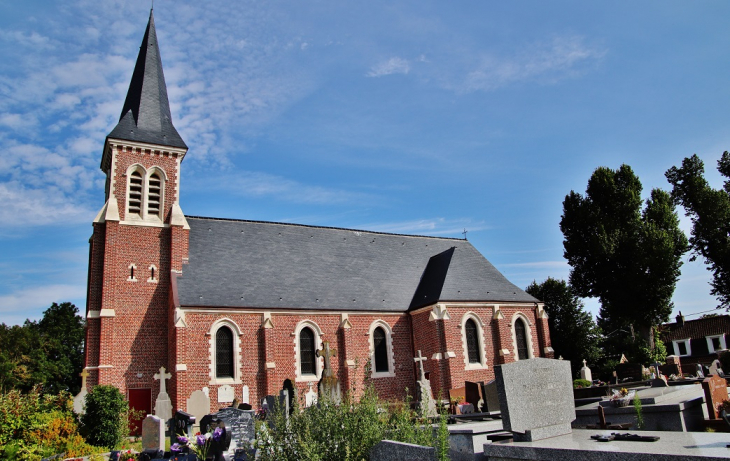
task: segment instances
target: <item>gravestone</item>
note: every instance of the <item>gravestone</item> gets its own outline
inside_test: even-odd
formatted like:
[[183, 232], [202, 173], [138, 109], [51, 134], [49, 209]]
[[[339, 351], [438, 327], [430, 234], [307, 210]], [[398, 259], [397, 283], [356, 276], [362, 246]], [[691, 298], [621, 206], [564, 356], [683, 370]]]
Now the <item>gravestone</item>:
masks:
[[199, 424], [204, 416], [210, 412], [210, 400], [207, 394], [201, 390], [196, 390], [191, 394], [189, 399], [187, 399], [187, 413], [192, 414], [196, 419]]
[[592, 373], [589, 367], [587, 367], [587, 362], [584, 358], [583, 362], [583, 366], [580, 371], [580, 378], [588, 381], [592, 383], [593, 379], [592, 378]]
[[289, 389], [282, 389], [279, 393], [279, 408], [283, 409], [285, 417], [289, 418], [288, 417], [290, 413], [291, 403], [289, 393]]
[[305, 407], [309, 407], [317, 404], [317, 396], [316, 392], [314, 392], [312, 388], [312, 384], [311, 382], [307, 385], [309, 385], [309, 389], [307, 393], [305, 395]]
[[420, 378], [417, 382], [418, 397], [419, 399], [417, 407], [419, 413], [425, 417], [434, 417], [438, 416], [435, 403], [433, 398], [430, 381], [426, 379], [423, 364], [427, 359], [422, 356], [421, 350], [418, 350], [418, 356], [414, 358], [414, 362], [418, 363], [420, 371]]
[[171, 418], [172, 418], [172, 403], [166, 391], [166, 380], [172, 377], [171, 373], [166, 373], [164, 367], [160, 367], [159, 373], [153, 375], [153, 378], [160, 381], [160, 392], [156, 400], [155, 407], [155, 415], [165, 422]]
[[164, 434], [165, 430], [164, 423], [160, 418], [154, 415], [147, 415], [142, 424], [142, 446], [143, 450], [165, 450], [165, 438]]
[[340, 403], [342, 399], [340, 384], [331, 367], [331, 358], [336, 356], [336, 350], [330, 348], [329, 341], [323, 341], [323, 349], [316, 351], [316, 357], [324, 357], [324, 367], [318, 388], [320, 396], [329, 400], [336, 404]]
[[85, 413], [85, 398], [88, 393], [86, 385], [86, 379], [89, 375], [88, 371], [85, 367], [80, 375], [82, 379], [81, 389], [79, 393], [74, 397], [73, 402], [73, 408], [74, 412], [80, 415]]
[[483, 392], [486, 408], [484, 411], [491, 413], [500, 412], [500, 406], [499, 395], [496, 382], [494, 379], [483, 386]]
[[709, 375], [715, 375], [724, 376], [724, 373], [721, 367], [721, 363], [719, 359], [715, 359], [709, 368]]
[[704, 372], [702, 364], [698, 363], [696, 365], [696, 374], [698, 378], [705, 378]]
[[255, 411], [249, 411], [241, 410], [234, 408], [223, 408], [214, 416], [218, 419], [223, 421], [226, 427], [226, 431], [230, 433], [230, 443], [228, 451], [232, 456], [236, 449], [246, 449], [250, 447], [250, 443], [255, 439]]
[[675, 363], [668, 363], [660, 367], [660, 371], [663, 375], [668, 376], [674, 375], [676, 376], [680, 376], [681, 372], [678, 365]]
[[235, 395], [235, 389], [231, 386], [226, 384], [218, 388], [218, 403], [226, 403], [233, 402]]
[[275, 410], [275, 406], [276, 398], [272, 395], [268, 395], [264, 398], [264, 402], [262, 404], [266, 406], [268, 412], [269, 411], [273, 411]]
[[201, 418], [200, 423], [200, 434], [204, 434], [211, 431], [215, 421], [217, 420], [215, 414], [206, 414]]
[[247, 404], [251, 403], [249, 401], [250, 396], [249, 395], [249, 387], [246, 385], [244, 385], [242, 391], [242, 396], [241, 403]]
[[186, 437], [191, 441], [193, 433], [192, 429], [197, 419], [191, 414], [178, 410], [170, 421], [170, 443], [171, 445], [177, 442], [177, 437], [181, 435]]
[[499, 394], [501, 413], [504, 429], [513, 432], [515, 441], [533, 441], [571, 433], [571, 422], [576, 419], [570, 366], [570, 362], [541, 358], [534, 358], [501, 365], [495, 367], [496, 381]]
[[641, 381], [643, 378], [643, 367], [641, 364], [627, 363], [621, 363], [616, 366], [616, 374], [619, 383], [628, 378], [632, 381]]
[[704, 391], [708, 414], [710, 419], [716, 419], [720, 418], [720, 412], [718, 411], [718, 407], [723, 401], [728, 400], [728, 396], [727, 383], [725, 379], [717, 375], [713, 375], [704, 379], [702, 383], [702, 387]]
[[480, 412], [483, 403], [483, 399], [481, 393], [481, 387], [479, 383], [477, 383], [466, 381], [465, 384], [465, 396], [466, 402], [471, 403], [474, 407], [475, 411]]

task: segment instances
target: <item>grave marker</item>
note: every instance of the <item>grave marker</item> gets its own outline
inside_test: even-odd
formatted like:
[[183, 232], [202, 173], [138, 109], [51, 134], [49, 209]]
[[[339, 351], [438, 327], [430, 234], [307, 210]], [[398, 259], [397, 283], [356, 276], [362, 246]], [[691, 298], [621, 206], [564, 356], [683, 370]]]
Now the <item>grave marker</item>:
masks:
[[147, 415], [142, 424], [142, 446], [143, 450], [165, 450], [165, 438], [164, 434], [165, 430], [164, 423], [160, 418], [154, 415]]
[[166, 391], [166, 386], [165, 381], [173, 376], [169, 373], [166, 373], [164, 367], [160, 367], [159, 373], [153, 375], [153, 378], [160, 381], [160, 392], [156, 400], [155, 407], [155, 415], [164, 421], [166, 421], [172, 418], [172, 403]]
[[73, 407], [74, 411], [78, 414], [85, 414], [85, 398], [88, 393], [86, 385], [86, 380], [89, 375], [88, 371], [85, 367], [80, 375], [82, 379], [81, 389], [79, 393], [74, 397], [73, 402]]
[[229, 449], [232, 455], [236, 448], [250, 448], [250, 442], [254, 440], [255, 436], [255, 419], [254, 421], [255, 411], [240, 410], [236, 408], [229, 407], [220, 410], [214, 417], [225, 422], [226, 430], [231, 433], [231, 443]]
[[203, 417], [210, 412], [210, 400], [207, 394], [202, 390], [196, 390], [191, 394], [189, 399], [187, 399], [187, 412], [195, 417], [198, 425], [199, 425]]
[[541, 358], [535, 358], [502, 365], [495, 367], [496, 379], [504, 428], [513, 432], [515, 441], [532, 441], [571, 433], [571, 422], [576, 419], [570, 366], [570, 362]]
[[727, 381], [723, 378], [717, 375], [713, 375], [703, 380], [702, 385], [705, 395], [705, 401], [707, 406], [709, 418], [712, 419], [716, 419], [721, 418], [718, 409], [718, 405], [728, 399]]
[[233, 402], [235, 395], [235, 389], [231, 386], [226, 384], [218, 388], [218, 403], [226, 403]]

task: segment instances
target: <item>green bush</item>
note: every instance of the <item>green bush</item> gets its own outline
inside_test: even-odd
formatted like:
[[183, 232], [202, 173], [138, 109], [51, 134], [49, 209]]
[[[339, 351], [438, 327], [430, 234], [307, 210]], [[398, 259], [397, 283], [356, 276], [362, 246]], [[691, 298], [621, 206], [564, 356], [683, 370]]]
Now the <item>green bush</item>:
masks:
[[56, 395], [41, 395], [39, 387], [35, 387], [25, 395], [16, 389], [0, 395], [0, 459], [15, 460], [35, 460], [64, 452], [66, 457], [74, 457], [87, 455], [99, 450], [88, 445], [80, 435], [75, 415], [72, 410], [73, 402], [67, 391]]
[[439, 439], [441, 444], [439, 452], [443, 452], [444, 437], [448, 446], [448, 428], [444, 434], [437, 432], [441, 437], [434, 437], [435, 433], [429, 421], [420, 419], [410, 407], [410, 401], [387, 403], [380, 402], [374, 389], [368, 386], [359, 401], [355, 402], [348, 395], [340, 405], [321, 397], [319, 403], [300, 412], [298, 404], [287, 420], [281, 409], [276, 409], [267, 415], [267, 423], [259, 424], [257, 431], [257, 448], [261, 460], [355, 460], [368, 459], [370, 448], [384, 439], [435, 447]]
[[574, 389], [589, 387], [593, 384], [589, 381], [584, 379], [577, 379], [573, 380], [573, 385]]
[[106, 447], [111, 450], [121, 445], [128, 432], [128, 418], [129, 406], [123, 395], [116, 387], [108, 385], [97, 385], [86, 395], [86, 412], [82, 417], [82, 423], [87, 442], [93, 445]]

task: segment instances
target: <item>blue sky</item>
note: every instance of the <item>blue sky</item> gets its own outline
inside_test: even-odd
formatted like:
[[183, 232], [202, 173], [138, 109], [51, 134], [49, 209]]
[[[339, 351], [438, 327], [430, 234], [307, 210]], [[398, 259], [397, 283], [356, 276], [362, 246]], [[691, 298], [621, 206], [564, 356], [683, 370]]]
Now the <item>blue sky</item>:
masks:
[[[564, 196], [571, 190], [584, 192], [590, 174], [599, 166], [630, 165], [643, 182], [645, 198], [653, 187], [668, 188], [663, 172], [695, 152], [705, 161], [712, 185], [721, 186], [715, 162], [730, 145], [730, 27], [730, 3], [723, 1], [674, 2], [414, 1], [386, 2], [296, 1], [156, 1], [155, 18], [175, 126], [191, 149], [182, 165], [181, 207], [189, 215], [276, 221], [461, 238], [464, 228], [470, 241], [513, 282], [524, 288], [533, 280], [568, 277], [559, 224]], [[99, 167], [104, 139], [118, 119], [149, 13], [149, 2], [98, 0], [1, 2], [0, 11], [0, 323], [13, 324], [40, 317], [51, 302], [71, 301], [84, 310], [90, 223], [103, 204], [104, 176]], [[717, 303], [709, 294], [710, 275], [701, 262], [686, 263], [674, 297], [675, 309], [687, 314], [711, 310]], [[598, 303], [587, 299], [587, 307], [595, 314]]]

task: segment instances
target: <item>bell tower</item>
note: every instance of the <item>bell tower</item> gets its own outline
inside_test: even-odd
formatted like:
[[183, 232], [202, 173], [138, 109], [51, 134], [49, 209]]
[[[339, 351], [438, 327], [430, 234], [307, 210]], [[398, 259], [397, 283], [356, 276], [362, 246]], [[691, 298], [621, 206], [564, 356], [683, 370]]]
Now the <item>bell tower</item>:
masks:
[[159, 392], [159, 381], [152, 376], [163, 366], [174, 371], [174, 364], [170, 363], [168, 333], [171, 317], [169, 297], [172, 272], [181, 272], [183, 259], [187, 257], [188, 225], [179, 204], [180, 166], [188, 147], [173, 126], [152, 10], [118, 123], [106, 138], [100, 166], [106, 176], [105, 203], [94, 220], [90, 247], [87, 306], [86, 368], [89, 373], [88, 385], [110, 384], [119, 388], [132, 401], [136, 399], [153, 402]]

